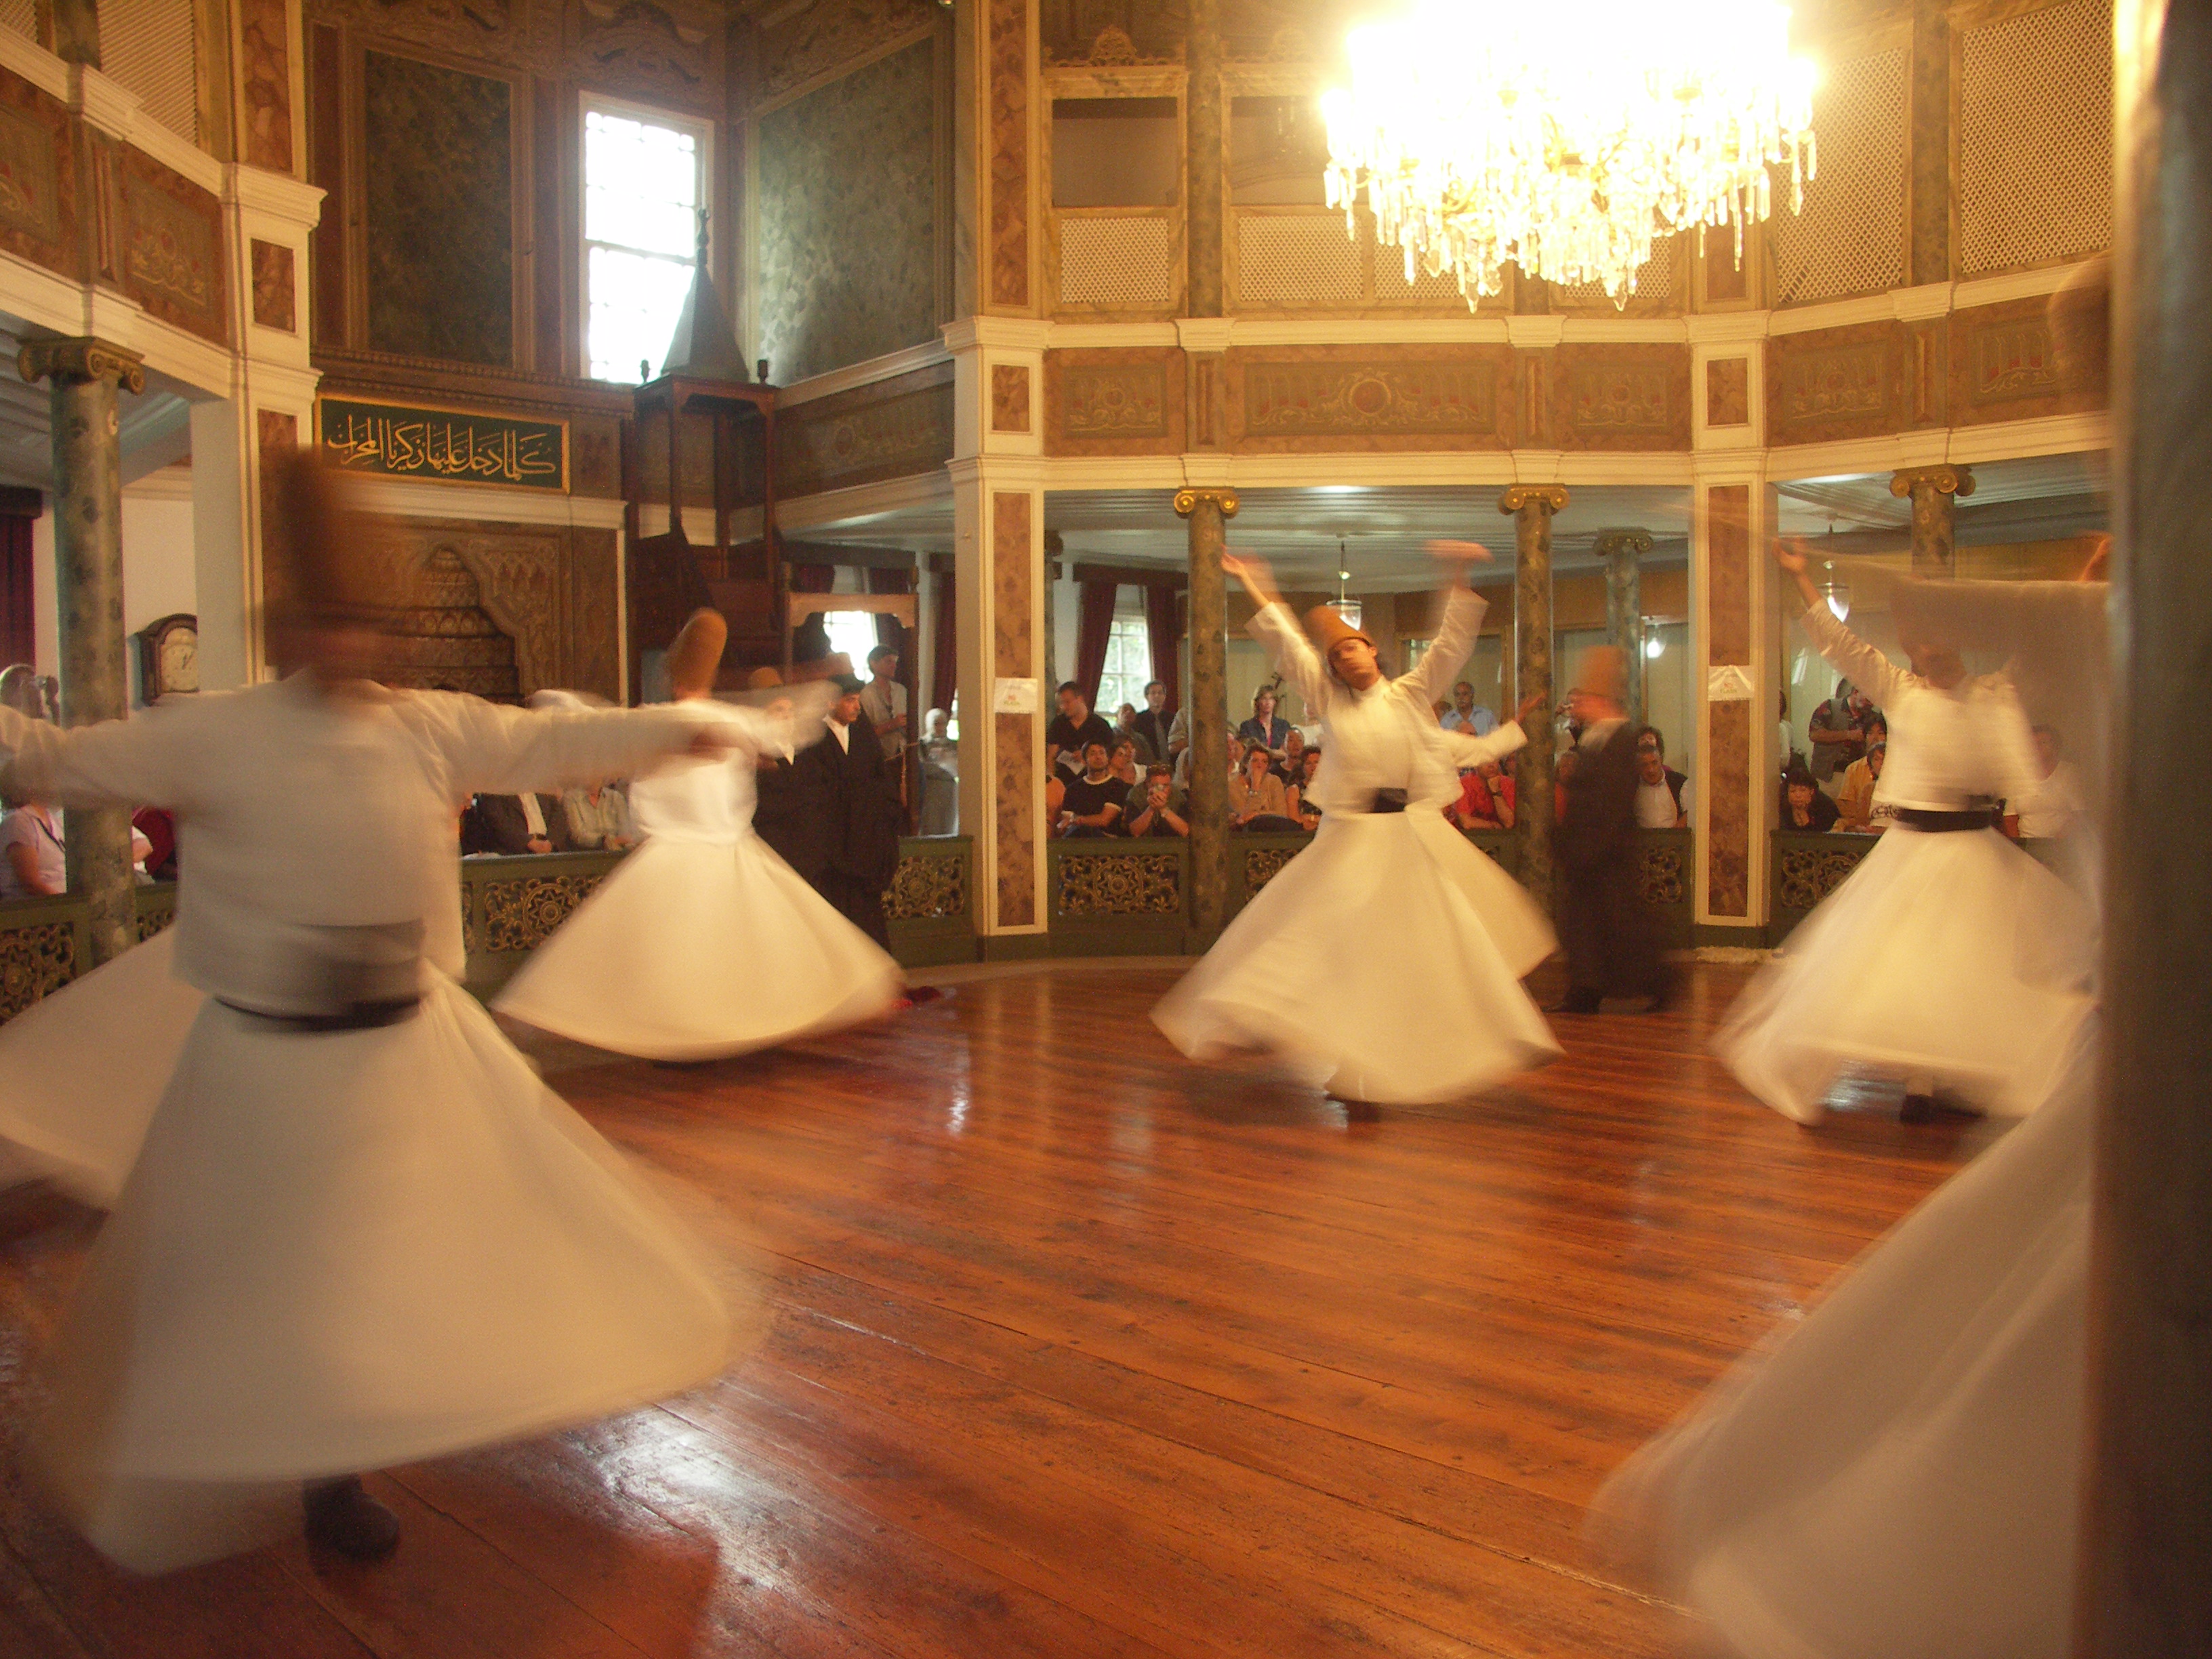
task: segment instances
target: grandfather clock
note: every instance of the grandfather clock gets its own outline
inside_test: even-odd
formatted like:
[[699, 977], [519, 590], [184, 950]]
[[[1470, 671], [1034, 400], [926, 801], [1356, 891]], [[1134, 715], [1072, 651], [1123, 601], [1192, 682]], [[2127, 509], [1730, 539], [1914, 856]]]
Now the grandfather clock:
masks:
[[[721, 674], [733, 681], [751, 667], [787, 665], [786, 585], [774, 528], [774, 389], [750, 374], [708, 266], [703, 211], [693, 281], [660, 374], [635, 389], [632, 415], [623, 422], [622, 458], [629, 546], [627, 599], [630, 701], [641, 697], [646, 653], [663, 651], [692, 610], [709, 605], [723, 612], [731, 630]], [[693, 543], [684, 527], [686, 497], [696, 507], [702, 495], [710, 505], [712, 542]], [[755, 505], [761, 509], [761, 536], [741, 544], [732, 542], [732, 518]], [[668, 525], [660, 534], [643, 535], [642, 515], [652, 495], [665, 500]]]

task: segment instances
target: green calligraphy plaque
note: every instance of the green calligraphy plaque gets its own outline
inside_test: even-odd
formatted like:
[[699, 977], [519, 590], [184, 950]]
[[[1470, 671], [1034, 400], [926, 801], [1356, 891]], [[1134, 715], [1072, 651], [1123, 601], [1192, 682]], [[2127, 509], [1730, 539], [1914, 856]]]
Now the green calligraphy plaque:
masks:
[[422, 407], [335, 398], [318, 399], [318, 437], [325, 455], [348, 471], [388, 477], [505, 485], [561, 493], [568, 489], [568, 429], [567, 422], [533, 420], [477, 411]]

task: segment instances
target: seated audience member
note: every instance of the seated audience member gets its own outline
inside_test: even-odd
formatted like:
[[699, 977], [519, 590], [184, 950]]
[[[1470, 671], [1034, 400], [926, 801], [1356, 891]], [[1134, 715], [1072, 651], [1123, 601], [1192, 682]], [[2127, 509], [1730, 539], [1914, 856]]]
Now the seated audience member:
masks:
[[577, 850], [620, 851], [632, 846], [637, 839], [623, 791], [609, 784], [587, 789], [573, 788], [564, 792], [561, 802], [571, 845]]
[[1046, 784], [1046, 800], [1048, 823], [1057, 825], [1066, 791], [1067, 775], [1055, 765], [1050, 771]]
[[1258, 744], [1269, 753], [1271, 760], [1279, 758], [1291, 728], [1288, 721], [1277, 714], [1278, 698], [1272, 688], [1263, 687], [1254, 696], [1252, 717], [1238, 726], [1237, 736], [1246, 744]]
[[1055, 820], [1060, 836], [1070, 838], [1102, 837], [1112, 835], [1121, 816], [1129, 785], [1115, 778], [1110, 769], [1108, 744], [1102, 741], [1092, 741], [1084, 746], [1084, 772], [1066, 782]]
[[1781, 827], [1786, 830], [1826, 832], [1835, 827], [1838, 816], [1836, 803], [1819, 789], [1808, 769], [1794, 766], [1785, 778], [1785, 787], [1780, 811]]
[[0, 672], [0, 703], [29, 718], [59, 723], [58, 684], [52, 676], [40, 676], [32, 665], [18, 663]]
[[926, 712], [924, 735], [920, 744], [921, 801], [919, 817], [919, 833], [923, 836], [948, 836], [958, 833], [958, 745], [949, 738], [949, 714], [944, 708], [933, 708]]
[[1443, 729], [1463, 731], [1471, 735], [1486, 735], [1496, 727], [1496, 715], [1488, 707], [1478, 707], [1474, 701], [1474, 690], [1472, 683], [1463, 680], [1453, 685], [1451, 707], [1439, 718]]
[[1148, 766], [1154, 763], [1170, 763], [1182, 745], [1176, 737], [1181, 714], [1170, 714], [1167, 708], [1167, 692], [1164, 683], [1154, 679], [1145, 687], [1146, 708], [1134, 717], [1133, 730], [1139, 742], [1139, 760]]
[[1169, 767], [1156, 763], [1148, 769], [1144, 782], [1129, 797], [1125, 833], [1132, 837], [1186, 837], [1189, 832], [1183, 799], [1174, 791]]
[[1486, 761], [1461, 775], [1461, 798], [1446, 809], [1447, 814], [1461, 830], [1510, 830], [1515, 824], [1514, 781], [1496, 761]]
[[549, 794], [501, 795], [479, 794], [473, 798], [461, 824], [463, 854], [543, 854], [570, 849], [567, 827], [559, 797]]
[[149, 847], [142, 863], [151, 880], [170, 882], [178, 878], [177, 848], [173, 817], [167, 810], [144, 806], [133, 812], [131, 821], [134, 832], [146, 839]]
[[1309, 833], [1317, 832], [1323, 811], [1312, 799], [1313, 781], [1322, 762], [1323, 750], [1318, 746], [1306, 748], [1303, 754], [1301, 771], [1297, 782], [1292, 815], [1302, 830]]
[[[1190, 778], [1190, 760], [1192, 750], [1186, 744], [1174, 763], [1173, 785], [1177, 793], [1188, 798]], [[1227, 751], [1225, 776], [1235, 777], [1242, 769], [1244, 744], [1232, 731], [1226, 735]]]
[[1141, 787], [1145, 775], [1138, 758], [1138, 744], [1133, 738], [1117, 735], [1109, 750], [1109, 771], [1127, 788], [1133, 789]]
[[1638, 786], [1635, 799], [1636, 822], [1640, 828], [1680, 828], [1687, 826], [1688, 817], [1683, 796], [1687, 777], [1666, 765], [1663, 738], [1656, 728], [1647, 725], [1640, 729], [1636, 738]]
[[1111, 727], [1112, 741], [1117, 743], [1126, 740], [1141, 748], [1141, 741], [1136, 726], [1137, 713], [1134, 705], [1124, 702], [1117, 707], [1115, 720]]
[[1169, 758], [1171, 763], [1187, 751], [1190, 741], [1188, 710], [1178, 709], [1173, 716], [1169, 731]]
[[1255, 741], [1246, 748], [1243, 769], [1229, 781], [1230, 829], [1264, 833], [1295, 833], [1300, 826], [1291, 817], [1288, 799], [1281, 779], [1273, 772], [1268, 750]]
[[1839, 829], [1856, 832], [1880, 832], [1894, 821], [1893, 809], [1875, 804], [1874, 796], [1886, 763], [1887, 743], [1879, 741], [1870, 744], [1865, 755], [1845, 769], [1836, 797]]
[[0, 849], [4, 849], [4, 862], [0, 862], [0, 899], [16, 900], [60, 895], [66, 890], [66, 850], [52, 808], [42, 802], [27, 801], [11, 805], [0, 818]]
[[1296, 787], [1304, 781], [1304, 757], [1306, 750], [1306, 742], [1303, 730], [1295, 725], [1290, 727], [1285, 741], [1283, 753], [1273, 768], [1285, 783], [1286, 789]]
[[1085, 749], [1091, 741], [1111, 746], [1112, 732], [1107, 722], [1091, 711], [1085, 695], [1073, 681], [1062, 684], [1058, 690], [1059, 715], [1048, 726], [1046, 736], [1048, 765], [1072, 778], [1081, 772]]
[[2022, 837], [2057, 839], [2068, 836], [2086, 808], [2077, 769], [2072, 762], [2062, 757], [2059, 735], [2049, 726], [2039, 725], [2033, 728], [2041, 777], [2037, 787], [2013, 805]]

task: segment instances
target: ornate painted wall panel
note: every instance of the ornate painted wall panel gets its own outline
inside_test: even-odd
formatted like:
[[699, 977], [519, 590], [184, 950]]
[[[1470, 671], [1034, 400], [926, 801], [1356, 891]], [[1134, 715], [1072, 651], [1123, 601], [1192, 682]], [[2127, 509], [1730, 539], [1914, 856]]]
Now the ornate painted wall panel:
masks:
[[[1707, 908], [1713, 916], [1748, 916], [1753, 799], [1752, 699], [1709, 702], [1706, 706], [1709, 820], [1706, 844]], [[1753, 632], [1749, 485], [1733, 484], [1707, 489], [1706, 664], [1751, 665]]]
[[289, 27], [285, 0], [241, 0], [239, 7], [243, 160], [283, 173], [293, 171], [295, 155]]
[[771, 100], [789, 92], [906, 33], [935, 25], [939, 8], [930, 0], [827, 0], [766, 23], [760, 31], [755, 93], [758, 100]]
[[1173, 347], [1155, 349], [1054, 350], [1046, 354], [1044, 445], [1048, 453], [1073, 455], [1180, 453], [1186, 446], [1187, 373], [1184, 352]]
[[776, 381], [787, 383], [934, 339], [938, 319], [935, 44], [926, 40], [863, 66], [759, 118], [757, 257], [761, 349]]
[[1655, 451], [1687, 449], [1691, 435], [1690, 355], [1686, 348], [1664, 344], [1633, 345], [1563, 344], [1553, 349], [1546, 370], [1552, 441], [1565, 449]]
[[2067, 368], [2081, 383], [2062, 385], [2045, 299], [2037, 297], [1964, 310], [1949, 318], [1948, 411], [1952, 424], [1963, 426], [2102, 409], [2106, 406], [2107, 364], [2100, 350], [2094, 361]]
[[776, 428], [778, 495], [786, 497], [939, 470], [951, 456], [953, 445], [953, 367], [946, 363], [793, 407], [779, 414]]
[[1231, 349], [1225, 354], [1226, 416], [1231, 446], [1242, 452], [1493, 449], [1510, 447], [1513, 440], [1512, 377], [1515, 354], [1506, 347], [1395, 346], [1382, 348], [1314, 346]]
[[987, 271], [988, 301], [994, 307], [1024, 311], [1032, 307], [1031, 171], [1030, 113], [1029, 93], [1029, 6], [1024, 0], [987, 0], [984, 19], [988, 55], [987, 113], [988, 131]]
[[[1005, 926], [1027, 927], [1036, 922], [1036, 879], [1037, 852], [1035, 799], [1036, 770], [1042, 759], [1038, 714], [994, 714], [997, 772], [995, 795], [997, 921]], [[1032, 617], [1036, 564], [1032, 546], [1033, 502], [1027, 493], [994, 492], [990, 495], [994, 622], [993, 669], [998, 678], [1030, 678], [1036, 674]]]
[[66, 106], [21, 77], [0, 69], [0, 248], [49, 270], [75, 276], [80, 269], [76, 144], [74, 127]]
[[382, 52], [368, 52], [363, 70], [368, 345], [379, 351], [494, 366], [509, 365], [514, 358], [514, 88], [507, 80], [463, 72]]
[[1768, 441], [1778, 445], [1828, 441], [1882, 434], [1899, 428], [1906, 402], [1905, 332], [1897, 323], [1880, 322], [1776, 337], [1767, 348]]

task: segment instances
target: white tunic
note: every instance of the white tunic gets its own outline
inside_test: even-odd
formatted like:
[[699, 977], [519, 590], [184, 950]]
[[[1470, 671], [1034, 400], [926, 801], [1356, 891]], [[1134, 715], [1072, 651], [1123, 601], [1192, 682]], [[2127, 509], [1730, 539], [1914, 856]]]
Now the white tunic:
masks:
[[[214, 996], [199, 1008], [52, 1347], [48, 1409], [31, 1442], [52, 1487], [95, 1547], [133, 1571], [163, 1571], [256, 1544], [299, 1524], [297, 1481], [416, 1461], [599, 1416], [690, 1387], [720, 1370], [734, 1330], [721, 1275], [611, 1147], [556, 1099], [450, 975], [462, 962], [455, 880], [454, 804], [471, 793], [550, 789], [633, 769], [690, 741], [700, 717], [682, 709], [530, 714], [457, 696], [357, 689], [333, 696], [298, 678], [66, 732], [0, 709], [15, 786], [76, 805], [159, 804], [174, 811], [187, 869], [174, 935], [179, 973]], [[420, 1009], [388, 1026], [310, 1032], [239, 1011], [300, 1009], [297, 966], [325, 928], [420, 922], [426, 936]], [[141, 1018], [97, 987], [130, 987], [142, 949], [57, 999], [85, 1042], [148, 1040]], [[120, 1174], [132, 1134], [117, 1133], [83, 1162]]]
[[819, 711], [778, 715], [703, 701], [690, 705], [717, 722], [737, 748], [726, 760], [678, 759], [635, 782], [630, 799], [644, 842], [529, 959], [493, 1003], [500, 1012], [594, 1047], [665, 1060], [697, 1060], [723, 1057], [846, 1026], [884, 1012], [898, 1000], [903, 981], [896, 962], [830, 904], [753, 831], [757, 753], [790, 754], [822, 731]]
[[[1287, 610], [1265, 607], [1251, 623], [1289, 684], [1325, 717], [1324, 753], [1310, 794], [1324, 812], [1312, 846], [1291, 860], [1244, 908], [1200, 963], [1154, 1009], [1154, 1021], [1182, 1051], [1201, 1060], [1256, 1048], [1283, 1056], [1304, 1077], [1354, 1100], [1412, 1103], [1456, 1098], [1556, 1056], [1559, 1048], [1518, 981], [1556, 947], [1550, 925], [1520, 886], [1443, 820], [1441, 808], [1459, 795], [1457, 767], [1508, 752], [1522, 740], [1516, 726], [1481, 738], [1441, 731], [1431, 711], [1471, 648], [1484, 602], [1463, 587], [1451, 593], [1436, 641], [1416, 672], [1355, 693], [1330, 678]], [[1405, 790], [1405, 811], [1374, 812], [1376, 791]]]

